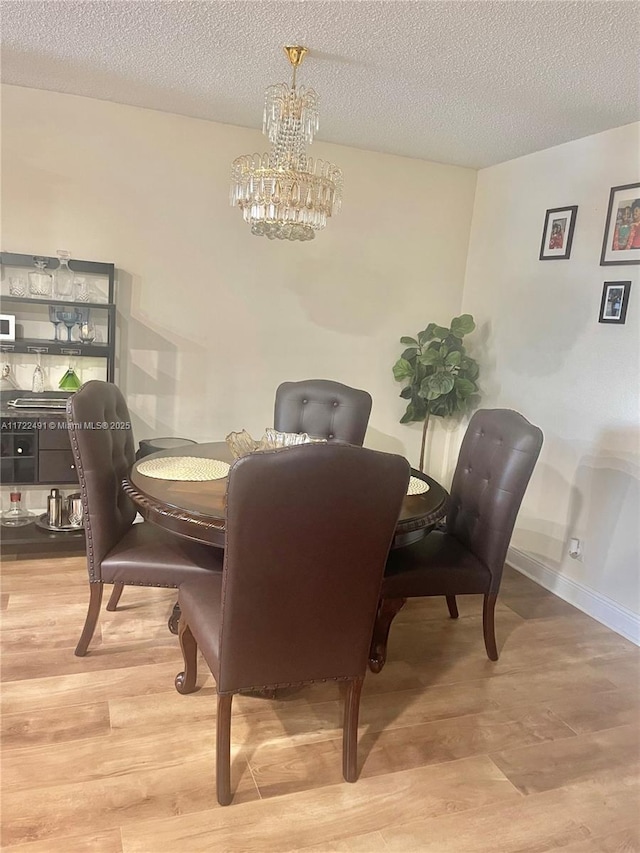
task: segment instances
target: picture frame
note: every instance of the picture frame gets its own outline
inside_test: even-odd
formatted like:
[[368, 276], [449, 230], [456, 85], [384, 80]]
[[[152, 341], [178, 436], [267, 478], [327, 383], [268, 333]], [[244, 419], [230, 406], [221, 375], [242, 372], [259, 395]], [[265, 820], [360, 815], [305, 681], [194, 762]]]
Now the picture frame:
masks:
[[15, 341], [15, 316], [7, 314], [0, 314], [0, 340], [9, 341]]
[[618, 186], [611, 188], [603, 238], [600, 265], [617, 265], [640, 264], [640, 182]]
[[569, 259], [571, 250], [578, 208], [577, 204], [559, 208], [548, 209], [545, 216], [539, 260], [548, 260]]
[[603, 323], [624, 324], [626, 320], [631, 281], [611, 281], [604, 282], [598, 323]]

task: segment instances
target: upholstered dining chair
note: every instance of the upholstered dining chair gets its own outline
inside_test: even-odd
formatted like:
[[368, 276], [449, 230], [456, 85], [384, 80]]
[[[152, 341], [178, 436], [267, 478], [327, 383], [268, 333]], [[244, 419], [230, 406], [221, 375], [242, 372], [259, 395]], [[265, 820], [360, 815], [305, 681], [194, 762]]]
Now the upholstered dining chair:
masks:
[[379, 673], [385, 662], [389, 630], [393, 619], [409, 597], [445, 596], [451, 618], [458, 618], [456, 595], [483, 594], [483, 629], [486, 652], [490, 660], [498, 660], [494, 621], [494, 612], [506, 556], [519, 508], [543, 443], [543, 432], [515, 411], [503, 409], [479, 410], [472, 416], [462, 443], [453, 479], [444, 530], [432, 532], [418, 543], [392, 551], [387, 562], [370, 656], [370, 669]]
[[[101, 381], [90, 381], [68, 399], [67, 406], [67, 419], [71, 444], [80, 485], [83, 506], [90, 594], [89, 606], [83, 630], [75, 652], [77, 656], [85, 656], [94, 633], [101, 605], [104, 583], [114, 584], [107, 610], [115, 610], [124, 586], [128, 584], [161, 587], [177, 587], [182, 579], [209, 575], [221, 571], [221, 559], [216, 549], [183, 540], [145, 522], [133, 524], [137, 510], [119, 486], [133, 464], [135, 455], [129, 412], [122, 393], [114, 384]], [[109, 429], [100, 428], [105, 423]]]
[[240, 458], [231, 468], [227, 492], [226, 543], [223, 573], [185, 580], [178, 591], [181, 616], [179, 633], [185, 667], [175, 680], [179, 693], [195, 691], [197, 649], [198, 645], [217, 682], [217, 731], [216, 784], [218, 801], [224, 806], [230, 803], [230, 726], [233, 695], [241, 690], [278, 688], [334, 679], [346, 683], [343, 734], [343, 776], [349, 782], [357, 781], [357, 732], [360, 696], [386, 556], [390, 548], [410, 474], [408, 462], [398, 456], [338, 443], [302, 446], [262, 452]]
[[372, 398], [368, 392], [356, 389], [335, 381], [316, 379], [293, 382], [284, 382], [276, 389], [274, 420], [274, 426], [277, 431], [296, 433], [308, 433], [311, 437], [342, 441], [362, 447], [372, 406]]

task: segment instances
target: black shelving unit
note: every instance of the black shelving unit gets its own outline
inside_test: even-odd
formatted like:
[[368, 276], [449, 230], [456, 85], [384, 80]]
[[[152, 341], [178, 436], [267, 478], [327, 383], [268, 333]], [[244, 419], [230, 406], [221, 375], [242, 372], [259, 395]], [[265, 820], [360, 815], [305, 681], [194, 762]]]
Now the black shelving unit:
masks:
[[[64, 411], [43, 408], [25, 409], [10, 408], [7, 404], [11, 399], [37, 396], [40, 402], [52, 397], [68, 397], [70, 392], [50, 391], [36, 395], [25, 389], [12, 391], [5, 389], [0, 393], [0, 412], [2, 448], [0, 474], [4, 491], [26, 485], [47, 487], [51, 485], [77, 487], [77, 478], [67, 430]], [[20, 329], [21, 311], [25, 323], [34, 322], [28, 308], [50, 305], [89, 309], [94, 317], [101, 316], [103, 329], [106, 313], [106, 342], [59, 341], [31, 336], [19, 336], [14, 340], [0, 339], [0, 356], [11, 365], [12, 355], [34, 355], [105, 359], [105, 378], [113, 383], [115, 376], [116, 312], [115, 297], [115, 265], [72, 258], [69, 262], [70, 272], [100, 277], [107, 280], [107, 301], [82, 302], [70, 299], [48, 298], [0, 294], [0, 313], [15, 316], [16, 326]], [[32, 524], [16, 528], [0, 527], [0, 547], [6, 552], [30, 553], [43, 551], [76, 552], [84, 550], [84, 532], [49, 532]], [[3, 279], [10, 277], [13, 271], [24, 276], [34, 268], [34, 257], [47, 259], [46, 271], [55, 273], [60, 259], [43, 255], [0, 252]]]
[[[107, 340], [103, 343], [84, 344], [79, 341], [57, 341], [27, 337], [10, 341], [0, 340], [0, 353], [35, 354], [106, 358], [106, 381], [114, 382], [115, 362], [116, 310], [115, 301], [115, 264], [73, 259], [68, 262], [70, 270], [75, 273], [101, 276], [107, 279], [107, 302], [81, 302], [72, 300], [24, 296], [0, 295], [1, 313], [14, 313], [6, 308], [16, 308], [15, 314], [19, 318], [19, 306], [53, 305], [102, 311], [107, 313]], [[0, 263], [4, 271], [7, 267], [23, 271], [34, 270], [34, 257], [47, 260], [46, 270], [52, 272], [59, 266], [59, 259], [54, 257], [1, 252]]]

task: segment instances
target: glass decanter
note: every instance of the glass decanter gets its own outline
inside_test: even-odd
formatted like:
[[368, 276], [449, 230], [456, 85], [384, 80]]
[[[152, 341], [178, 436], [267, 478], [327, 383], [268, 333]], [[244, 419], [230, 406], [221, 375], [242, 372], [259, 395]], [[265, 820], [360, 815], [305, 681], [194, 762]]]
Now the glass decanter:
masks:
[[52, 274], [46, 271], [46, 267], [48, 262], [47, 258], [39, 257], [34, 257], [34, 262], [37, 269], [28, 273], [29, 283], [29, 291], [30, 295], [37, 298], [50, 297], [52, 293]]
[[10, 492], [10, 508], [0, 513], [0, 524], [9, 527], [17, 527], [26, 525], [30, 523], [34, 520], [34, 514], [23, 508], [22, 503], [22, 497], [21, 492]]
[[55, 297], [59, 299], [73, 299], [74, 295], [74, 275], [68, 265], [70, 254], [67, 250], [56, 250], [60, 261], [59, 267], [55, 272]]

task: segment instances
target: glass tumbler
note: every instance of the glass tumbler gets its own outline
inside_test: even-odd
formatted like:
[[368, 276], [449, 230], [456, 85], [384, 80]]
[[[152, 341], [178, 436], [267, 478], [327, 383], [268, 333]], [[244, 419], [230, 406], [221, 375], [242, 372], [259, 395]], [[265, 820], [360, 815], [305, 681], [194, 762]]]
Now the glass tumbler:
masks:
[[22, 297], [26, 296], [27, 290], [26, 283], [23, 277], [19, 276], [9, 278], [9, 293], [11, 296]]
[[82, 302], [87, 302], [91, 301], [90, 297], [90, 293], [86, 278], [83, 276], [76, 276], [74, 280], [75, 297], [75, 301]]

